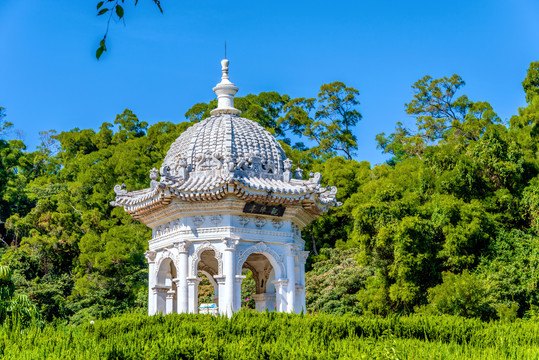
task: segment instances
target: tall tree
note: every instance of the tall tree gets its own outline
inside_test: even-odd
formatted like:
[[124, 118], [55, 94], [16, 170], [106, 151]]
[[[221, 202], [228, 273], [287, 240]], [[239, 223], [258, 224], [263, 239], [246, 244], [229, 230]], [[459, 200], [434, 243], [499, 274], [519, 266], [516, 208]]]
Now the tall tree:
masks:
[[340, 81], [328, 84], [322, 85], [317, 98], [298, 98], [292, 99], [282, 108], [285, 113], [279, 120], [278, 124], [284, 132], [288, 131], [297, 136], [304, 137], [315, 145], [309, 149], [311, 155], [318, 158], [329, 158], [341, 153], [348, 159], [352, 159], [354, 152], [358, 148], [357, 139], [353, 132], [355, 126], [361, 118], [361, 114], [357, 109], [359, 102], [358, 98], [359, 92], [355, 89], [347, 86]]
[[378, 146], [386, 153], [393, 154], [396, 161], [400, 160], [405, 157], [417, 157], [422, 158], [424, 152], [427, 147], [436, 143], [462, 145], [478, 139], [490, 124], [499, 123], [500, 120], [488, 102], [471, 102], [466, 95], [456, 96], [458, 90], [466, 84], [459, 75], [452, 76], [435, 79], [427, 75], [416, 82], [412, 87], [415, 93], [412, 101], [406, 105], [406, 112], [416, 119], [417, 131], [408, 130], [401, 122], [397, 123], [396, 132], [388, 136], [383, 133], [377, 135]]

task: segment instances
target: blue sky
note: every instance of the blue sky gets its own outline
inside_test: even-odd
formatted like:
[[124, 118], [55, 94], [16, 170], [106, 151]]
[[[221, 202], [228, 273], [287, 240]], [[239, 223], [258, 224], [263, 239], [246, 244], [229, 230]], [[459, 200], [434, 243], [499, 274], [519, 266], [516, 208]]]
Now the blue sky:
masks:
[[109, 36], [109, 51], [97, 62], [94, 52], [105, 29], [105, 19], [94, 15], [97, 1], [59, 0], [0, 0], [0, 105], [7, 109], [8, 120], [24, 133], [23, 139], [31, 149], [39, 144], [38, 131], [53, 129], [63, 131], [77, 127], [97, 129], [103, 121], [113, 122], [115, 115], [128, 108], [150, 124], [160, 121], [184, 122], [184, 113], [195, 103], [208, 101], [215, 98], [211, 88], [219, 81], [223, 44], [227, 40], [231, 79], [240, 89], [238, 96], [265, 91], [275, 91], [295, 97], [314, 97], [323, 83], [341, 81], [359, 90], [363, 119], [355, 129], [359, 142], [358, 160], [367, 160], [374, 164], [383, 162], [387, 157], [376, 149], [375, 134], [382, 132], [390, 133], [398, 121], [414, 124], [404, 112], [404, 104], [412, 99], [411, 85], [426, 74], [436, 77], [460, 74], [467, 83], [463, 91], [473, 100], [489, 101], [502, 119], [507, 120], [525, 103], [521, 85], [530, 62], [539, 60], [539, 1], [271, 1], [182, 1], [162, 0], [163, 15], [147, 0], [140, 0], [138, 7], [125, 6], [126, 23], [112, 24]]

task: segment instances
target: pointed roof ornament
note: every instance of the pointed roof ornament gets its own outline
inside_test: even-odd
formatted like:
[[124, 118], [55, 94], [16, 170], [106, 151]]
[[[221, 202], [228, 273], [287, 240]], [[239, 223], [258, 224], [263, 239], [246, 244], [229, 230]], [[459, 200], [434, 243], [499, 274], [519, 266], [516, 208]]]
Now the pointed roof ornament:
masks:
[[218, 107], [210, 112], [211, 115], [226, 114], [232, 114], [237, 115], [242, 114], [240, 110], [234, 108], [234, 95], [237, 93], [238, 89], [229, 79], [228, 72], [229, 59], [224, 59], [221, 61], [222, 69], [222, 75], [221, 82], [214, 87], [213, 90], [216, 94], [218, 98]]

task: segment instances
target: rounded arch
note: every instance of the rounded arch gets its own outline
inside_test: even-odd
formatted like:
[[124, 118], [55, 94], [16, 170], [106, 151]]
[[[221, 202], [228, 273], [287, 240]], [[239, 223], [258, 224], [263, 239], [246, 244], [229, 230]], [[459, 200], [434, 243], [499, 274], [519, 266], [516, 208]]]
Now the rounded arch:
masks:
[[165, 250], [157, 253], [157, 256], [155, 268], [155, 273], [154, 275], [157, 279], [159, 276], [159, 271], [161, 271], [165, 263], [168, 267], [168, 265], [171, 264], [174, 266], [174, 270], [178, 269], [178, 265], [176, 262], [176, 258], [168, 249], [165, 249]]
[[156, 273], [156, 285], [165, 285], [173, 287], [173, 281], [177, 276], [177, 271], [174, 262], [170, 257], [165, 257], [167, 258], [162, 258], [159, 264], [156, 268], [157, 272]]
[[213, 279], [213, 275], [208, 272], [209, 271], [199, 269], [198, 272], [204, 274], [208, 279], [211, 284], [214, 288], [215, 294], [219, 293], [218, 292], [218, 285], [214, 278]]
[[278, 279], [283, 277], [284, 273], [284, 268], [283, 263], [282, 256], [278, 254], [273, 249], [268, 246], [263, 242], [260, 242], [250, 247], [245, 250], [240, 252], [239, 258], [237, 263], [236, 272], [241, 275], [242, 268], [245, 262], [250, 255], [254, 253], [259, 253], [265, 256], [268, 260], [272, 266], [275, 272], [275, 278]]
[[218, 275], [223, 275], [223, 269], [222, 253], [213, 245], [210, 242], [206, 241], [198, 247], [196, 249], [192, 256], [191, 267], [191, 276], [197, 276], [198, 269], [198, 265], [201, 259], [201, 254], [205, 251], [210, 250], [214, 252], [215, 259], [217, 260], [218, 266]]

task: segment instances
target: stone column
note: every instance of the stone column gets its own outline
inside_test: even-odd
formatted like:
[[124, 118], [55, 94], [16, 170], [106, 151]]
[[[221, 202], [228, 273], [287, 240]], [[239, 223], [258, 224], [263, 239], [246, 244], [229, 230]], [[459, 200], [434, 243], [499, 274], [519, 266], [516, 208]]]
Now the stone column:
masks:
[[242, 281], [246, 278], [246, 276], [240, 275], [236, 275], [235, 278], [235, 285], [234, 306], [234, 311], [238, 311], [241, 310], [242, 303], [241, 288]]
[[252, 296], [255, 301], [255, 307], [256, 311], [261, 312], [265, 312], [266, 310], [271, 311], [275, 311], [275, 307], [276, 295], [274, 294], [267, 293], [263, 293], [261, 294], [256, 294]]
[[181, 241], [174, 244], [178, 252], [178, 280], [176, 284], [178, 293], [177, 296], [177, 309], [178, 313], [187, 313], [189, 301], [188, 300], [188, 287], [187, 283], [188, 271], [188, 251], [190, 243], [186, 241]]
[[176, 294], [176, 293], [173, 289], [169, 289], [166, 294], [166, 309], [165, 313], [168, 314], [170, 314], [174, 312], [174, 297]]
[[309, 254], [309, 251], [298, 251], [298, 265], [299, 269], [298, 276], [299, 274], [297, 281], [298, 285], [296, 288], [296, 292], [298, 297], [296, 300], [296, 313], [302, 313], [300, 312], [306, 313], [306, 306], [305, 283], [305, 266], [307, 258]]
[[155, 299], [155, 314], [159, 313], [166, 314], [167, 308], [167, 301], [166, 296], [168, 292], [170, 289], [170, 287], [161, 285], [157, 285], [152, 288], [152, 292]]
[[153, 288], [155, 285], [156, 280], [155, 269], [155, 265], [156, 251], [146, 251], [145, 256], [149, 265], [148, 276], [148, 315], [154, 315], [156, 312], [156, 297]]
[[288, 285], [288, 281], [283, 279], [279, 279], [272, 282], [274, 284], [276, 293], [276, 311], [281, 312], [286, 312], [287, 308], [287, 299], [286, 292]]
[[194, 313], [194, 314], [198, 313], [198, 285], [200, 281], [200, 278], [199, 278], [195, 276], [191, 277], [187, 277], [188, 292], [188, 312], [190, 313]]
[[228, 238], [223, 238], [223, 244], [225, 245], [225, 249], [223, 259], [223, 272], [226, 277], [225, 286], [225, 292], [220, 294], [220, 298], [224, 301], [220, 301], [223, 305], [224, 309], [223, 310], [227, 316], [231, 317], [234, 310], [235, 301], [234, 300], [235, 290], [234, 292], [235, 284], [235, 277], [236, 247], [238, 243], [238, 240], [226, 237]]
[[296, 295], [296, 283], [295, 264], [296, 250], [296, 246], [292, 244], [287, 244], [287, 253], [286, 257], [287, 275], [288, 280], [287, 295], [287, 306], [285, 311], [289, 313], [293, 313], [295, 309]]
[[226, 285], [226, 276], [224, 275], [215, 275], [214, 278], [217, 281], [218, 285], [218, 290], [219, 294], [218, 301], [218, 308], [219, 314], [224, 315], [226, 315], [226, 310], [225, 312], [226, 306], [224, 302], [225, 302], [225, 295], [223, 295], [227, 292], [225, 291]]

